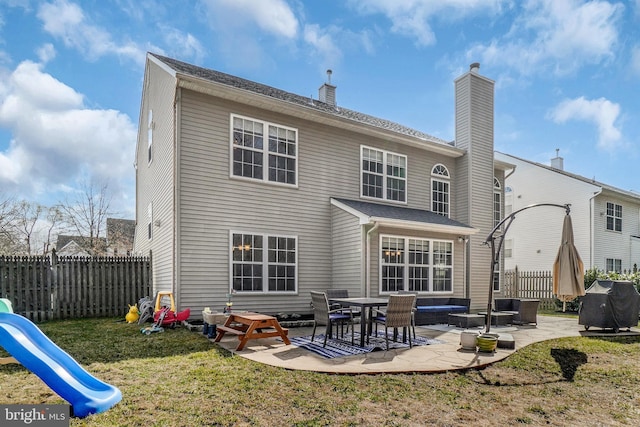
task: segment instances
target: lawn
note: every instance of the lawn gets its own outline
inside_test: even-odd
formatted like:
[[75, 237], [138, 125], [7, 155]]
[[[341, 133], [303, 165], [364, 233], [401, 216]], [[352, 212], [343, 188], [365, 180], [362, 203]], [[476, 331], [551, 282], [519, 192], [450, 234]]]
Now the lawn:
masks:
[[[72, 426], [289, 426], [329, 426], [382, 425], [386, 426], [529, 425], [640, 426], [640, 339], [636, 337], [601, 339], [580, 337], [560, 339], [534, 344], [485, 369], [429, 374], [333, 375], [288, 370], [262, 365], [231, 354], [209, 341], [200, 333], [181, 328], [147, 336], [141, 334], [138, 326], [115, 319], [86, 319], [43, 323], [39, 326], [50, 338], [99, 378], [120, 388], [123, 400], [105, 413], [71, 421]], [[19, 365], [2, 365], [0, 369], [1, 403], [65, 403], [34, 375]]]

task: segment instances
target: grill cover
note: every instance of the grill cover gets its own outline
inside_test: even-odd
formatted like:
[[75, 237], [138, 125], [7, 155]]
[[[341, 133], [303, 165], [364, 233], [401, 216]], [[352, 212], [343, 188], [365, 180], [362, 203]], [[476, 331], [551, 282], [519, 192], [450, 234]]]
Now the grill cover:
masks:
[[595, 280], [585, 292], [585, 294], [581, 299], [579, 310], [579, 324], [588, 327], [593, 326], [603, 328], [612, 328], [617, 331], [621, 328], [628, 328], [637, 326], [639, 318], [640, 306], [640, 296], [633, 283], [629, 281]]

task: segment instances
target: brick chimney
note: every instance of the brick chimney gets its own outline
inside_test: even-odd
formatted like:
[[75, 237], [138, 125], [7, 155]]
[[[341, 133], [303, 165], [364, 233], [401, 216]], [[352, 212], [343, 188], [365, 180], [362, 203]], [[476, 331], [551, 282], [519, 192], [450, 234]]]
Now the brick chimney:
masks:
[[331, 85], [331, 78], [332, 70], [328, 69], [326, 73], [327, 73], [327, 82], [322, 85], [319, 89], [319, 100], [331, 106], [336, 107], [336, 86]]

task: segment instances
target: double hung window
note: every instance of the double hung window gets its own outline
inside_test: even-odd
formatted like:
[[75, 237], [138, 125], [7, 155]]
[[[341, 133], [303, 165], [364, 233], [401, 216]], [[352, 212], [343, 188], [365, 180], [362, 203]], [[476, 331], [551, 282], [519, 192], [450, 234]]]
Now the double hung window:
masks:
[[231, 265], [232, 289], [237, 292], [295, 292], [297, 288], [297, 237], [256, 234], [231, 233]]
[[233, 176], [289, 185], [297, 186], [297, 157], [298, 133], [295, 129], [263, 121], [232, 115], [232, 172]]
[[369, 147], [361, 146], [362, 184], [362, 189], [361, 196], [367, 197], [400, 202], [406, 202], [407, 170], [407, 156], [376, 149]]
[[622, 206], [620, 205], [608, 202], [606, 204], [606, 229], [608, 230], [620, 232], [622, 231]]
[[381, 279], [380, 292], [385, 293], [395, 292], [403, 290], [415, 292], [437, 292], [448, 293], [453, 291], [453, 242], [449, 241], [390, 236], [381, 236]]

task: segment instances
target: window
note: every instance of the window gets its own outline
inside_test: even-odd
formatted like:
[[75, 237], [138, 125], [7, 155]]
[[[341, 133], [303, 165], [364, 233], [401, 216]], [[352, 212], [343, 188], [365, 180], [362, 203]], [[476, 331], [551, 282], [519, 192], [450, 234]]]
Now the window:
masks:
[[506, 217], [512, 213], [513, 211], [513, 191], [512, 187], [508, 186], [506, 187], [505, 188], [505, 213], [504, 217]]
[[513, 239], [505, 239], [504, 242], [504, 257], [507, 258], [512, 258], [513, 256]]
[[450, 185], [449, 181], [450, 177], [448, 170], [444, 165], [438, 164], [433, 167], [431, 174], [432, 176], [431, 182], [432, 192], [432, 212], [448, 217], [449, 215], [449, 189]]
[[406, 185], [407, 161], [406, 156], [362, 146], [361, 149], [362, 173], [362, 197], [368, 197], [394, 201], [406, 202]]
[[232, 245], [231, 249], [232, 255], [232, 289], [237, 292], [295, 292], [297, 288], [297, 238], [293, 237], [254, 234], [232, 233], [231, 238]]
[[606, 272], [611, 272], [622, 273], [622, 261], [621, 259], [617, 259], [607, 258], [606, 261]]
[[396, 292], [402, 290], [417, 292], [453, 292], [453, 242], [427, 239], [415, 239], [404, 237], [381, 236], [381, 284], [380, 289], [382, 293]]
[[148, 239], [151, 240], [152, 238], [152, 226], [153, 220], [152, 209], [152, 205], [150, 202], [148, 205], [148, 224], [147, 222]]
[[[246, 178], [295, 186], [297, 182], [297, 130], [266, 122], [232, 115], [232, 175]], [[267, 133], [267, 144], [264, 143], [265, 129]]]
[[500, 183], [498, 179], [494, 177], [494, 205], [493, 209], [494, 213], [494, 227], [498, 225], [502, 219], [502, 202], [501, 187]]
[[620, 205], [609, 202], [607, 202], [606, 207], [606, 229], [608, 230], [622, 232], [622, 206]]
[[149, 109], [148, 116], [148, 127], [147, 131], [148, 131], [147, 135], [148, 141], [148, 163], [152, 163], [152, 155], [153, 133], [154, 128], [153, 115], [153, 111]]

